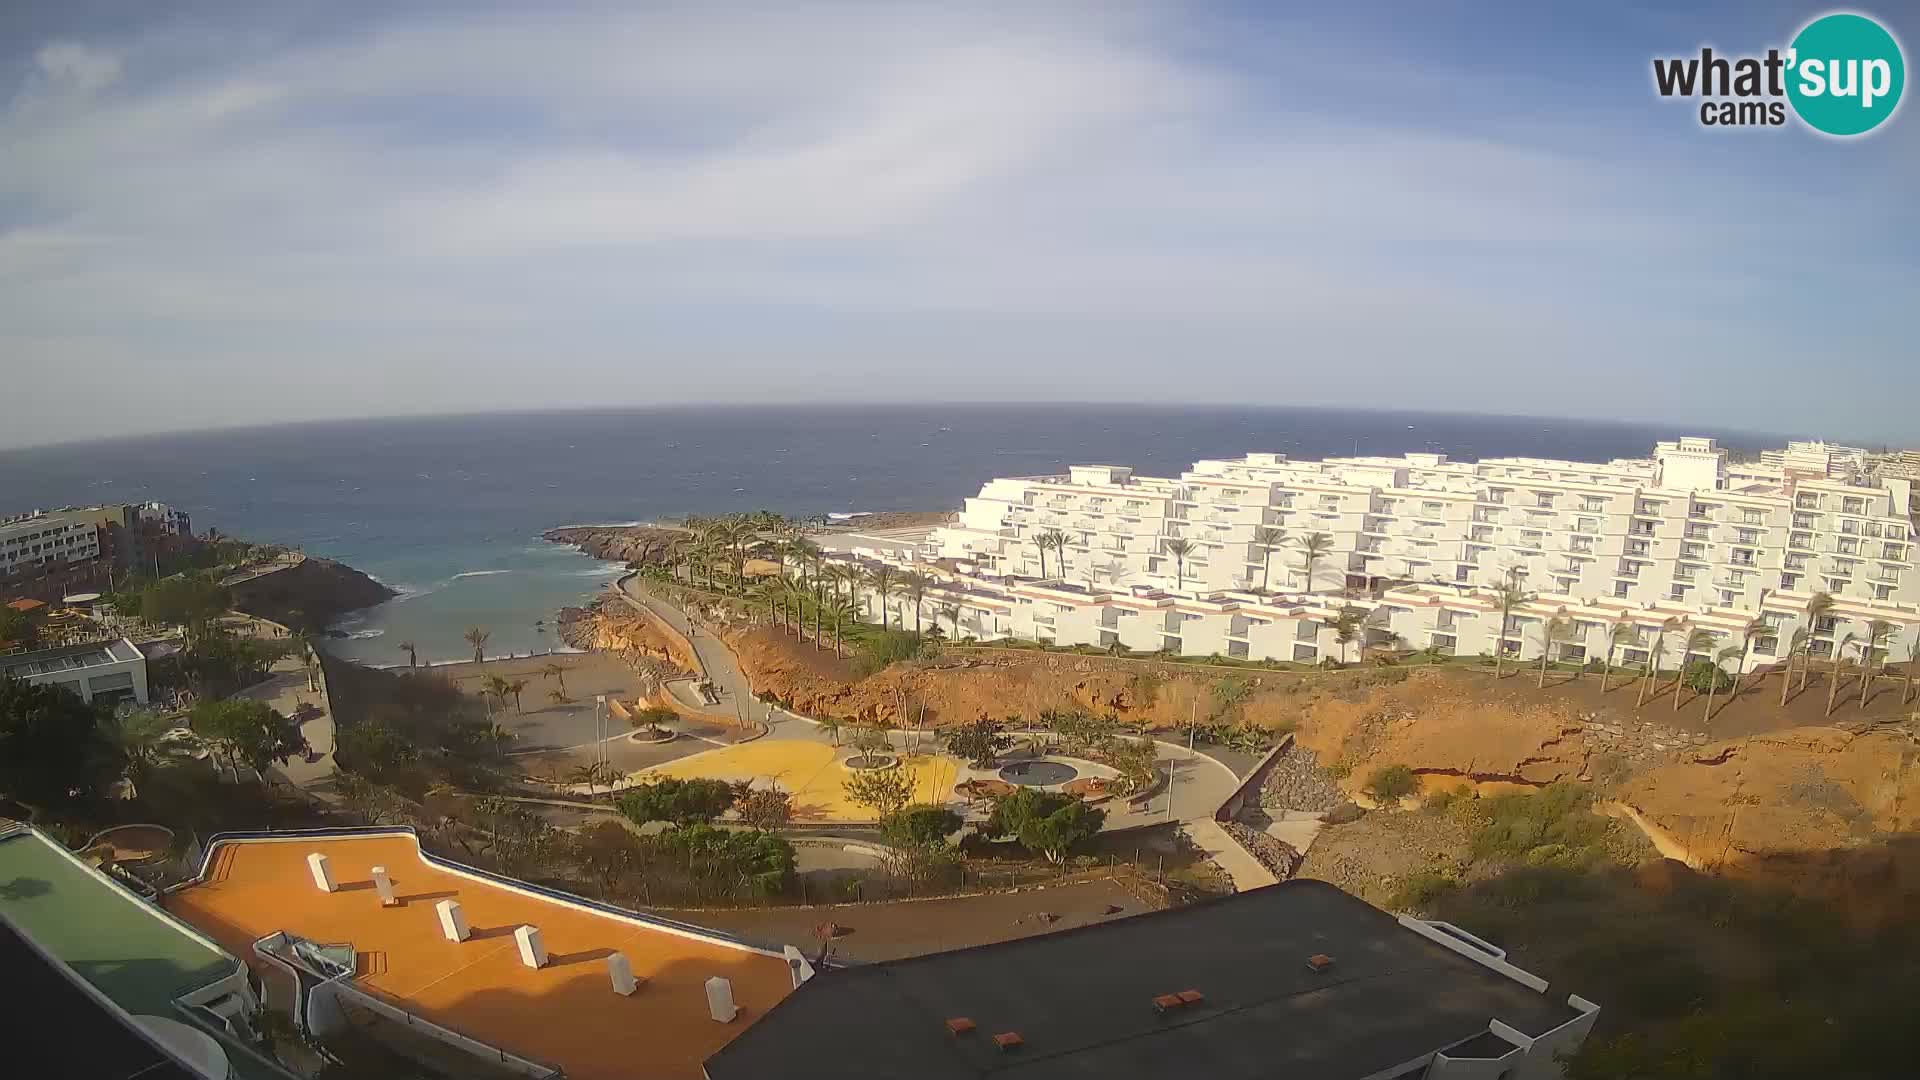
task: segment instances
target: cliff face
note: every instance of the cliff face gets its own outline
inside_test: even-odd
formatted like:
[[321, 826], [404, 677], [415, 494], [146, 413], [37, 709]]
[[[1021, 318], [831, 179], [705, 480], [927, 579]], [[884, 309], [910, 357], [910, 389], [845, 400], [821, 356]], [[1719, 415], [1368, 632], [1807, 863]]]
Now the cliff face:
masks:
[[675, 545], [686, 541], [691, 535], [683, 529], [658, 526], [578, 526], [552, 529], [543, 534], [543, 538], [551, 542], [573, 545], [594, 558], [633, 563], [665, 563]]
[[309, 557], [295, 566], [229, 587], [233, 609], [298, 629], [318, 632], [347, 612], [379, 604], [398, 594], [356, 569], [331, 560]]

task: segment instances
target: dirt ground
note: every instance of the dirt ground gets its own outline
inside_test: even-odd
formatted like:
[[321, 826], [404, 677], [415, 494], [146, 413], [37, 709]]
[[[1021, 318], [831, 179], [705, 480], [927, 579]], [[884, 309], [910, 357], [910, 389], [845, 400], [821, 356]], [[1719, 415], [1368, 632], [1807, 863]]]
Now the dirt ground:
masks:
[[1015, 939], [1107, 921], [1156, 909], [1127, 889], [1109, 879], [968, 897], [827, 906], [685, 911], [661, 909], [660, 914], [734, 933], [760, 943], [793, 944], [812, 957], [817, 949], [816, 928], [830, 921], [841, 929], [834, 941], [834, 954], [867, 961], [892, 959]]
[[[493, 660], [481, 664], [439, 665], [433, 669], [434, 674], [448, 678], [462, 692], [479, 697], [483, 681], [490, 676], [527, 681], [518, 710], [510, 697], [503, 708], [497, 703], [493, 706], [495, 722], [516, 734], [510, 752], [520, 754], [538, 751], [551, 752], [590, 745], [603, 735], [625, 735], [625, 724], [600, 728], [595, 721], [595, 696], [603, 694], [631, 700], [639, 690], [639, 682], [632, 670], [611, 654], [591, 652]], [[565, 691], [571, 702], [562, 704], [550, 701], [548, 694], [559, 689], [561, 681], [542, 673], [549, 663], [564, 668]]]

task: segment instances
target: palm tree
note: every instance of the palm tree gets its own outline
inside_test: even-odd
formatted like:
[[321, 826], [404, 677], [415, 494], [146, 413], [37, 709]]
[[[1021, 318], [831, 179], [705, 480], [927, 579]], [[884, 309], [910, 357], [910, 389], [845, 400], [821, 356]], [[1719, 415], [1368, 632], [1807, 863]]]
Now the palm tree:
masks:
[[1829, 695], [1825, 715], [1830, 716], [1834, 708], [1840, 682], [1844, 651], [1857, 640], [1857, 636], [1850, 631], [1837, 642], [1833, 654]]
[[1312, 593], [1314, 569], [1319, 560], [1332, 552], [1334, 545], [1333, 537], [1329, 533], [1315, 532], [1296, 539], [1296, 543], [1301, 551], [1305, 578], [1304, 591]]
[[514, 698], [517, 714], [523, 714], [521, 696], [529, 684], [526, 679], [515, 679], [506, 684], [507, 692]]
[[1035, 533], [1028, 538], [1038, 552], [1040, 565], [1039, 576], [1042, 580], [1047, 578], [1045, 558], [1047, 550], [1050, 546], [1050, 539], [1047, 533], [1043, 531]]
[[566, 697], [565, 677], [566, 668], [558, 663], [550, 662], [542, 667], [541, 672], [543, 676], [556, 682], [562, 697]]
[[1058, 529], [1048, 529], [1035, 539], [1045, 547], [1051, 547], [1056, 553], [1055, 577], [1065, 580], [1066, 575], [1065, 550], [1071, 539], [1066, 533]]
[[1677, 629], [1683, 625], [1683, 620], [1678, 617], [1670, 617], [1662, 622], [1656, 629], [1655, 637], [1649, 651], [1640, 693], [1636, 701], [1636, 709], [1642, 706], [1657, 672], [1657, 664], [1663, 648], [1664, 636], [1669, 632]]
[[501, 725], [493, 724], [488, 733], [495, 744], [497, 757], [504, 757], [504, 744], [513, 741], [517, 736], [515, 732]]
[[[1706, 697], [1705, 720], [1710, 724], [1713, 714], [1713, 701], [1718, 679], [1725, 661], [1731, 658], [1743, 664], [1746, 657], [1746, 641], [1742, 645], [1725, 647], [1713, 660], [1714, 668], [1710, 673], [1709, 688]], [[1737, 668], [1734, 683], [1729, 695], [1737, 694], [1738, 686], [1738, 669]]]
[[1732, 686], [1729, 693], [1729, 702], [1737, 699], [1739, 693], [1746, 664], [1750, 657], [1752, 646], [1757, 639], [1769, 635], [1774, 629], [1764, 616], [1757, 616], [1745, 624], [1739, 632], [1738, 663], [1735, 669]]
[[[944, 603], [939, 606], [936, 612], [936, 619], [945, 618], [951, 622], [952, 626], [951, 639], [956, 641], [961, 637], [958, 622], [962, 614], [962, 609], [958, 604]], [[1916, 642], [1920, 642], [1920, 637], [1916, 637]]]
[[1865, 708], [1873, 679], [1877, 653], [1885, 653], [1881, 646], [1894, 629], [1892, 622], [1879, 619], [1869, 621], [1863, 654], [1863, 672], [1861, 682], [1860, 707]]
[[865, 582], [879, 595], [883, 626], [883, 630], [890, 628], [888, 601], [897, 579], [895, 573], [891, 567], [885, 564], [878, 564], [866, 576]]
[[1787, 655], [1787, 664], [1782, 676], [1780, 707], [1785, 708], [1792, 683], [1795, 658], [1799, 656], [1803, 671], [1808, 661], [1806, 654], [1811, 636], [1808, 626], [1801, 626], [1796, 628], [1790, 638], [1790, 643]]
[[1166, 553], [1172, 555], [1176, 559], [1177, 579], [1177, 587], [1184, 589], [1184, 560], [1193, 548], [1192, 542], [1184, 538], [1174, 537], [1162, 540], [1162, 548]]
[[1344, 607], [1329, 623], [1335, 634], [1336, 640], [1341, 647], [1343, 660], [1347, 660], [1347, 648], [1359, 633], [1363, 623], [1365, 613], [1356, 607], [1350, 605]]
[[844, 644], [843, 619], [857, 616], [850, 603], [841, 599], [836, 593], [832, 600], [832, 612], [834, 620], [836, 658], [841, 657]]
[[922, 634], [922, 607], [929, 582], [925, 576], [917, 572], [909, 572], [901, 575], [901, 589], [905, 597], [912, 602], [915, 616], [915, 635]]
[[415, 643], [410, 640], [399, 643], [397, 647], [400, 651], [404, 651], [409, 657], [409, 670], [414, 670], [417, 666], [417, 651]]
[[135, 709], [123, 714], [109, 717], [101, 724], [100, 731], [118, 764], [125, 779], [132, 785], [137, 795], [140, 782], [161, 762], [159, 746], [174, 725], [173, 721], [150, 709]]
[[[1920, 667], [1920, 632], [1909, 639], [1909, 646], [1903, 672], [1903, 684], [1901, 704], [1906, 705], [1911, 693], [1917, 666]], [[1901, 628], [1905, 630], [1912, 630], [1911, 626]]]
[[1285, 543], [1288, 533], [1286, 529], [1273, 527], [1261, 527], [1255, 529], [1252, 540], [1253, 546], [1263, 551], [1263, 562], [1260, 592], [1267, 592], [1272, 557], [1275, 551]]
[[559, 705], [564, 705], [571, 704], [572, 700], [563, 690], [557, 689], [550, 689], [547, 695], [548, 699], [552, 704]]
[[1565, 637], [1569, 628], [1569, 621], [1560, 615], [1553, 615], [1541, 622], [1542, 652], [1537, 688], [1543, 688], [1554, 645]]
[[481, 692], [484, 697], [490, 697], [498, 701], [501, 708], [504, 709], [504, 702], [511, 693], [510, 684], [507, 679], [502, 676], [496, 674], [486, 676], [481, 685]]
[[[1806, 644], [1806, 654], [1803, 659], [1799, 689], [1804, 692], [1811, 666], [1811, 636], [1819, 632], [1818, 624], [1820, 619], [1828, 615], [1834, 604], [1834, 598], [1827, 592], [1816, 592], [1810, 596], [1804, 610], [1803, 621], [1809, 632], [1809, 639]], [[1837, 661], [1838, 655], [1836, 650], [1835, 657]]]
[[819, 565], [824, 553], [818, 544], [805, 536], [798, 536], [786, 542], [785, 547], [789, 555], [804, 567], [812, 569], [813, 581], [818, 579]]
[[598, 784], [603, 780], [607, 780], [611, 789], [611, 780], [619, 773], [607, 763], [600, 761], [594, 761], [571, 768], [567, 774], [571, 782], [587, 786], [590, 800], [594, 795]]
[[[1703, 653], [1707, 655], [1711, 664], [1712, 650], [1717, 639], [1713, 633], [1703, 628], [1696, 628], [1690, 632], [1684, 642], [1679, 675], [1676, 680], [1673, 702], [1675, 713], [1679, 711], [1682, 689], [1687, 668], [1694, 653]], [[1720, 673], [1717, 667], [1713, 667], [1707, 674], [1710, 688], [1715, 684]]]
[[1637, 634], [1639, 628], [1628, 620], [1616, 619], [1610, 623], [1607, 638], [1607, 650], [1603, 666], [1602, 695], [1607, 691], [1614, 659], [1618, 649]]
[[484, 648], [490, 638], [490, 633], [477, 626], [467, 628], [462, 638], [474, 649], [474, 660], [476, 664], [484, 661]]
[[1509, 576], [1508, 580], [1494, 591], [1494, 599], [1501, 616], [1498, 635], [1495, 645], [1495, 679], [1501, 678], [1507, 636], [1511, 632], [1513, 611], [1531, 600], [1533, 596], [1523, 590], [1515, 577]]

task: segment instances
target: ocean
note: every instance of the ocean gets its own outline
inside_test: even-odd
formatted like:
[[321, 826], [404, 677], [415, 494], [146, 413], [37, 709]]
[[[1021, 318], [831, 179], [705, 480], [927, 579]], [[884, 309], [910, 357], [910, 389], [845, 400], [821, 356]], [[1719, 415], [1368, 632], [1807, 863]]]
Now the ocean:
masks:
[[411, 639], [424, 659], [456, 659], [470, 653], [459, 637], [468, 625], [489, 628], [493, 653], [562, 647], [547, 627], [557, 609], [590, 596], [621, 569], [540, 539], [543, 530], [562, 525], [620, 523], [764, 508], [790, 514], [955, 508], [989, 477], [1057, 472], [1068, 463], [1125, 463], [1146, 474], [1176, 474], [1197, 459], [1274, 450], [1300, 457], [1433, 450], [1464, 458], [1525, 454], [1591, 460], [1647, 455], [1656, 439], [1712, 434], [1738, 450], [1782, 444], [1780, 437], [1636, 423], [1330, 409], [1124, 406], [897, 405], [881, 407], [692, 407], [343, 421], [133, 438], [0, 452], [0, 515], [59, 505], [160, 500], [190, 511], [197, 533], [211, 526], [238, 537], [293, 545], [363, 570], [401, 593], [398, 599], [350, 617], [327, 647], [344, 657], [384, 666], [405, 660], [396, 644]]

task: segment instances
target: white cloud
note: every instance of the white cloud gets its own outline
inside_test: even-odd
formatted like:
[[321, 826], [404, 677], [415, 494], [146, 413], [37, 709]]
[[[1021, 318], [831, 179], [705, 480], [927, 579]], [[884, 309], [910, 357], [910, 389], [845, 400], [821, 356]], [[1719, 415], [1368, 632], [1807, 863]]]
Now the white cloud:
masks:
[[[1868, 195], [1840, 202], [1749, 178], [1715, 158], [1622, 154], [1632, 140], [1517, 126], [1507, 141], [1311, 106], [1266, 81], [1275, 72], [1226, 65], [1179, 8], [1022, 6], [707, 6], [454, 16], [401, 14], [321, 35], [242, 34], [206, 24], [119, 38], [109, 50], [71, 40], [34, 45], [34, 71], [0, 112], [0, 355], [28, 374], [10, 384], [45, 402], [1, 441], [46, 437], [122, 393], [140, 427], [390, 410], [396, 389], [435, 394], [426, 404], [519, 406], [600, 400], [584, 384], [651, 396], [979, 396], [980, 385], [1083, 396], [1093, 372], [1158, 371], [1167, 353], [1191, 353], [1182, 398], [1209, 396], [1199, 371], [1218, 364], [1231, 388], [1215, 395], [1250, 400], [1376, 401], [1357, 367], [1420, 395], [1402, 402], [1555, 411], [1540, 356], [1574, 356], [1622, 374], [1583, 397], [1583, 409], [1645, 409], [1662, 342], [1711, 342], [1704, 329], [1736, 310], [1752, 320], [1784, 319], [1801, 285], [1795, 252], [1776, 243], [1778, 222], [1815, 221], [1868, 237], [1889, 209]], [[1706, 382], [1794, 335], [1795, 327], [1739, 328], [1741, 346], [1688, 358]], [[1501, 401], [1474, 401], [1432, 368], [1499, 375]], [[929, 372], [957, 365], [979, 375], [958, 394]], [[297, 406], [275, 384], [277, 364], [302, 381]], [[1301, 40], [1288, 77], [1327, 51]], [[1396, 74], [1413, 95], [1437, 83], [1409, 70]], [[464, 366], [480, 376], [446, 387], [444, 372]]]

